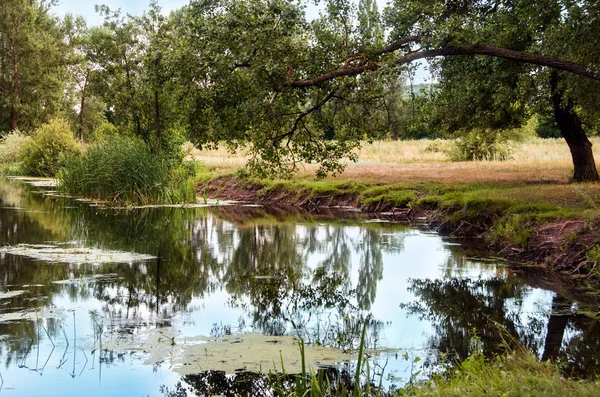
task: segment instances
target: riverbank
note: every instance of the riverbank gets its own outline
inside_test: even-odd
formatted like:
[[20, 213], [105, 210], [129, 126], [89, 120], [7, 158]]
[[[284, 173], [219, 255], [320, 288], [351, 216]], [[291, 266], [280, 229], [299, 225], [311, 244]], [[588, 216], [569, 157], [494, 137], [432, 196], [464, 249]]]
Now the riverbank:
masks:
[[[597, 245], [600, 225], [600, 183], [571, 183], [572, 162], [568, 148], [563, 139], [544, 139], [534, 138], [514, 148], [511, 160], [504, 161], [450, 162], [445, 154], [453, 143], [447, 140], [379, 141], [364, 144], [358, 153], [358, 162], [349, 164], [342, 174], [314, 182], [314, 166], [302, 167], [293, 181], [262, 180], [243, 180], [233, 176], [248, 158], [240, 154], [229, 154], [223, 149], [212, 151], [196, 151], [192, 153], [195, 159], [204, 163], [210, 172], [209, 181], [198, 186], [197, 195], [218, 199], [238, 200], [266, 205], [299, 206], [311, 210], [328, 207], [349, 208], [409, 222], [426, 222], [445, 235], [483, 238], [498, 256], [520, 265], [531, 265], [567, 275], [574, 280], [600, 281], [600, 249]], [[591, 138], [595, 148], [600, 147], [600, 139]], [[596, 162], [600, 164], [600, 153], [596, 153]]]

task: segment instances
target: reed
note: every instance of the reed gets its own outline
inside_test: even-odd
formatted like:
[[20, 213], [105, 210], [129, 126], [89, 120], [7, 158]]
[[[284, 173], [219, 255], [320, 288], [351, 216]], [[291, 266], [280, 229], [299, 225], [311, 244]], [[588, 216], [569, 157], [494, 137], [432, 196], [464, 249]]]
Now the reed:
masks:
[[159, 203], [190, 202], [195, 201], [194, 180], [195, 168], [186, 163], [182, 165], [163, 156], [151, 152], [145, 143], [138, 139], [118, 137], [90, 146], [85, 152], [67, 159], [59, 175], [62, 188], [67, 194], [105, 201], [147, 205]]

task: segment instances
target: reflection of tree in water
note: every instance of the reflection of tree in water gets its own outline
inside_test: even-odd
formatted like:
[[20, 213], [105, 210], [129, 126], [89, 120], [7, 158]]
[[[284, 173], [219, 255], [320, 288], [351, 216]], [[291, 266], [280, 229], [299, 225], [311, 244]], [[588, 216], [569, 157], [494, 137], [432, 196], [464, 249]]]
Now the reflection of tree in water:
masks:
[[557, 361], [567, 374], [583, 377], [593, 375], [600, 362], [600, 323], [595, 319], [581, 315], [572, 315], [570, 309], [573, 303], [557, 296], [553, 298], [550, 312], [545, 317], [529, 319], [528, 325], [522, 323], [523, 319], [519, 315], [527, 287], [514, 278], [507, 278], [494, 278], [486, 280], [453, 279], [439, 280], [411, 280], [412, 285], [410, 289], [418, 298], [418, 302], [402, 305], [412, 313], [433, 322], [434, 332], [428, 342], [429, 347], [446, 355], [451, 359], [464, 360], [471, 353], [473, 333], [479, 338], [485, 353], [490, 354], [500, 353], [507, 342], [518, 341], [534, 352], [541, 352], [540, 359]]
[[476, 280], [451, 278], [444, 280], [411, 280], [411, 286], [409, 290], [415, 294], [419, 301], [404, 305], [411, 313], [420, 315], [422, 319], [426, 319], [432, 321], [435, 331], [428, 342], [431, 347], [446, 355], [451, 359], [465, 360], [471, 352], [471, 343], [473, 331], [477, 334], [486, 352], [498, 352], [503, 342], [503, 327], [511, 336], [517, 336], [516, 324], [507, 315], [505, 303], [508, 299], [522, 296], [523, 289], [522, 284], [501, 278], [495, 278], [484, 280]]
[[[341, 327], [345, 317], [358, 317], [360, 310], [368, 310], [376, 295], [377, 283], [381, 280], [383, 271], [382, 250], [401, 250], [401, 238], [392, 239], [393, 234], [380, 227], [372, 228], [319, 225], [315, 227], [305, 227], [287, 223], [282, 225], [253, 225], [239, 228], [235, 232], [237, 236], [230, 262], [225, 264], [227, 269], [223, 281], [235, 304], [243, 304], [245, 296], [250, 299], [249, 308], [255, 327], [268, 334], [281, 334], [290, 331], [289, 326], [303, 337], [311, 337], [311, 327], [323, 326], [322, 321]], [[359, 266], [357, 288], [352, 288], [350, 270], [353, 264]], [[314, 255], [321, 257], [313, 271], [308, 265]]]

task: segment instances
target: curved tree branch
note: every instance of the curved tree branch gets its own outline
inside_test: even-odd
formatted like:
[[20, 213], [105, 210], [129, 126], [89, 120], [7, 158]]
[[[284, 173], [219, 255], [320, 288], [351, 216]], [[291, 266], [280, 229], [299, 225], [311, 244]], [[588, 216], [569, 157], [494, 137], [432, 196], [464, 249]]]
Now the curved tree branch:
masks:
[[[543, 66], [565, 71], [600, 81], [600, 69], [553, 57], [528, 53], [489, 46], [474, 45], [476, 46], [448, 46], [437, 49], [423, 50], [401, 56], [393, 61], [397, 64], [405, 64], [419, 59], [446, 56], [484, 55], [506, 59], [518, 62]], [[292, 87], [306, 87], [315, 86], [334, 79], [345, 76], [353, 76], [378, 69], [377, 63], [368, 61], [365, 65], [344, 67], [321, 75], [311, 79], [293, 81], [288, 84]], [[370, 55], [376, 56], [395, 52], [407, 44], [420, 42], [426, 37], [422, 36], [412, 36], [400, 40], [379, 50], [375, 51]]]

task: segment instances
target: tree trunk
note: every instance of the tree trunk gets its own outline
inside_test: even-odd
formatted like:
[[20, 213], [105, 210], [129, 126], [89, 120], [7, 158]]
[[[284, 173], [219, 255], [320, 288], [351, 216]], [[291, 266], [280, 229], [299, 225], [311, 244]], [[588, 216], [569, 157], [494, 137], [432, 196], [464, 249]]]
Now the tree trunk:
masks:
[[553, 299], [552, 306], [552, 312], [547, 327], [547, 332], [544, 345], [544, 350], [541, 359], [543, 361], [551, 360], [552, 361], [556, 361], [561, 348], [564, 335], [568, 322], [570, 316], [554, 314], [554, 311], [559, 309], [560, 305], [564, 305], [566, 303], [566, 299], [558, 297]]
[[11, 131], [17, 130], [18, 126], [17, 122], [18, 116], [17, 108], [20, 96], [20, 92], [21, 84], [19, 74], [19, 60], [17, 57], [16, 50], [13, 45], [13, 85], [11, 101]]
[[573, 180], [579, 182], [595, 182], [600, 180], [595, 163], [592, 148], [592, 144], [588, 139], [583, 128], [580, 120], [573, 108], [573, 102], [569, 99], [565, 100], [563, 90], [559, 86], [559, 78], [557, 73], [553, 72], [551, 76], [551, 80], [552, 102], [555, 120], [560, 130], [561, 134], [565, 139], [570, 150], [574, 167]]
[[156, 130], [157, 146], [157, 150], [159, 153], [162, 149], [162, 132], [160, 120], [160, 110], [159, 93], [156, 89], [154, 92], [155, 118]]
[[90, 73], [90, 69], [88, 69], [85, 76], [81, 95], [81, 99], [79, 117], [79, 122], [78, 133], [80, 142], [84, 143], [84, 113], [86, 102], [86, 91], [89, 80]]

